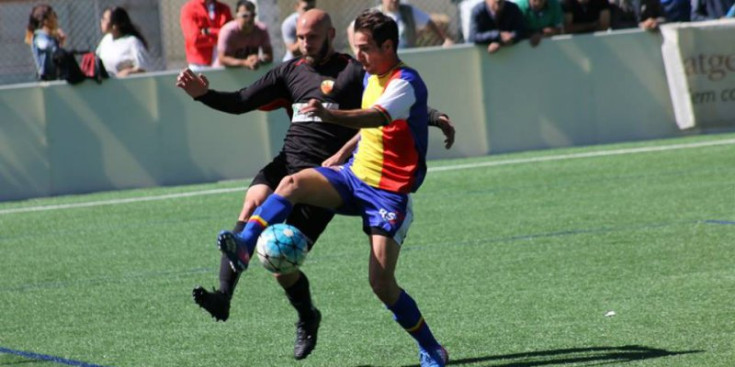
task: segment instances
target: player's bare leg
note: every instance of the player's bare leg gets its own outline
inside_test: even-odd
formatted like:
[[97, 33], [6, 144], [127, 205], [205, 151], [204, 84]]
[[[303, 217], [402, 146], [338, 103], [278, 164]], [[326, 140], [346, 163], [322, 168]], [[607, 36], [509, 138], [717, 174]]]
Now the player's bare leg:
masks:
[[400, 288], [395, 278], [395, 270], [401, 246], [394, 240], [381, 234], [373, 233], [370, 238], [371, 250], [369, 268], [369, 278], [371, 287], [374, 293], [386, 306], [389, 310], [393, 312], [395, 321], [405, 329], [417, 342], [419, 346], [419, 359], [422, 367], [444, 367], [448, 360], [448, 355], [445, 349], [437, 342], [420, 312], [417, 305], [410, 295]]

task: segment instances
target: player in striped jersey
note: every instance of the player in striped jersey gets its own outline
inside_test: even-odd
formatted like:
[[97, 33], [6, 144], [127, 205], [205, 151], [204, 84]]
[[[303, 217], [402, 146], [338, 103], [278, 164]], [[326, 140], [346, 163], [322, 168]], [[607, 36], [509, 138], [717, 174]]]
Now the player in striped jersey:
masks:
[[[323, 122], [360, 129], [359, 143], [350, 161], [343, 166], [310, 168], [284, 178], [275, 191], [251, 216], [244, 230], [238, 234], [223, 230], [218, 239], [220, 249], [236, 269], [246, 269], [258, 237], [268, 225], [283, 222], [296, 204], [306, 204], [334, 210], [339, 214], [362, 215], [363, 229], [369, 237], [371, 248], [369, 275], [372, 290], [393, 314], [396, 321], [417, 341], [421, 366], [445, 366], [448, 360], [447, 352], [436, 340], [411, 296], [397, 284], [394, 274], [401, 246], [413, 218], [410, 194], [419, 188], [426, 174], [426, 155], [428, 128], [426, 87], [418, 73], [401, 62], [396, 53], [398, 31], [396, 22], [379, 12], [367, 10], [355, 20], [355, 42], [358, 59], [366, 71], [361, 109], [343, 110], [330, 110], [316, 100], [312, 100], [299, 112]], [[329, 17], [325, 12], [315, 9], [308, 12], [323, 17]]]

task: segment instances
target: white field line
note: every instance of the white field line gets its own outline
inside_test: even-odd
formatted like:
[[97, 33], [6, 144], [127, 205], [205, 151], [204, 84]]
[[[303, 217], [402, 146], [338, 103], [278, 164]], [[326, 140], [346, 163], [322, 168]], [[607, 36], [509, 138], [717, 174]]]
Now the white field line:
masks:
[[513, 159], [498, 161], [463, 164], [429, 168], [430, 172], [448, 171], [455, 170], [507, 165], [543, 162], [594, 157], [612, 156], [619, 155], [653, 152], [676, 150], [735, 144], [735, 139], [722, 140], [694, 143], [657, 146], [600, 151], [581, 153], [577, 153], [539, 157]]
[[[524, 158], [495, 161], [453, 165], [428, 168], [429, 172], [438, 172], [507, 165], [533, 163], [595, 157], [598, 157], [666, 151], [735, 144], [735, 139], [726, 139], [722, 140], [694, 143], [657, 146], [578, 153], [555, 155], [540, 157]], [[182, 193], [120, 199], [105, 200], [80, 203], [40, 206], [8, 209], [0, 210], [0, 215], [55, 210], [123, 204], [128, 203], [163, 200], [206, 195], [212, 195], [240, 191], [244, 191], [244, 187], [206, 190]]]
[[215, 189], [163, 195], [142, 197], [138, 197], [123, 199], [116, 199], [78, 203], [65, 204], [41, 206], [9, 209], [0, 210], [0, 215], [7, 214], [42, 211], [65, 209], [111, 205], [149, 201], [153, 201], [197, 196], [219, 194], [224, 193], [228, 193], [236, 191], [244, 191], [243, 187], [237, 188]]

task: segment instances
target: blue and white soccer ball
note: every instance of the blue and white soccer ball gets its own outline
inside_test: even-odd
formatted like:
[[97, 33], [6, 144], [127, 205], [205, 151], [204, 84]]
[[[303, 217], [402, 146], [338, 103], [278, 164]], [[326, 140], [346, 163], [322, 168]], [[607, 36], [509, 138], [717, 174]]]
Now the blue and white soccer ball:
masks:
[[299, 229], [287, 224], [276, 224], [266, 228], [259, 237], [256, 246], [255, 252], [262, 265], [269, 271], [273, 273], [287, 274], [295, 271], [305, 260], [308, 250], [308, 239]]

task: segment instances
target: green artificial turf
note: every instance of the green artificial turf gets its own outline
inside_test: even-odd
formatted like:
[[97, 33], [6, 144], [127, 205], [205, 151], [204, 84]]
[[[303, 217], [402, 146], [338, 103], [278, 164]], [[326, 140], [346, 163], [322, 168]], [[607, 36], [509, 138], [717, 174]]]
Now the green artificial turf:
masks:
[[[735, 356], [735, 143], [654, 151], [635, 150], [732, 140], [735, 136], [723, 134], [638, 143], [543, 151], [433, 162], [425, 183], [414, 198], [415, 219], [403, 248], [397, 271], [398, 282], [415, 298], [435, 335], [448, 348], [454, 366], [592, 366], [733, 367]], [[324, 315], [316, 351], [304, 361], [292, 360], [295, 314], [272, 277], [260, 267], [254, 267], [240, 279], [229, 321], [217, 324], [191, 301], [191, 290], [195, 285], [216, 286], [219, 258], [214, 239], [219, 230], [231, 228], [240, 209], [245, 180], [213, 184], [125, 191], [0, 203], [0, 366], [344, 366], [417, 366], [416, 347], [370, 290], [367, 277], [368, 247], [359, 218], [336, 217], [302, 267], [309, 277], [315, 302]]]

